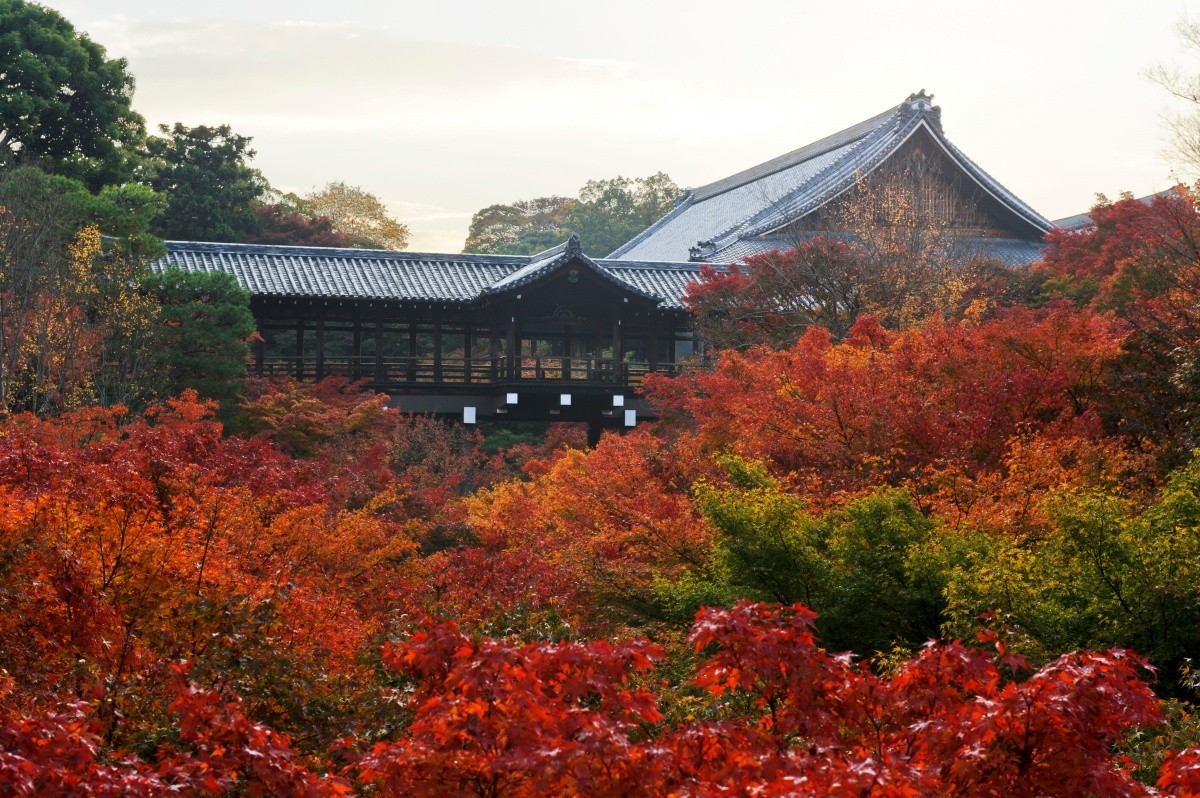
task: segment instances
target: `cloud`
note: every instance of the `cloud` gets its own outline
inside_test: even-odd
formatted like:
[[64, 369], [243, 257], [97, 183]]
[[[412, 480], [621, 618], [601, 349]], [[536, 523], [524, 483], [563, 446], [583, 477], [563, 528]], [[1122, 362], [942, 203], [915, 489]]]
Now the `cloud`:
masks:
[[256, 118], [273, 125], [291, 124], [311, 129], [395, 128], [421, 123], [416, 117], [438, 108], [455, 111], [459, 126], [470, 127], [488, 123], [482, 112], [495, 113], [502, 103], [519, 103], [517, 110], [530, 111], [524, 100], [565, 95], [581, 85], [632, 80], [633, 66], [600, 59], [571, 59], [498, 46], [411, 40], [358, 26], [294, 22], [242, 23], [227, 21], [149, 23], [121, 19], [104, 34], [117, 44], [110, 49], [128, 58], [133, 72], [139, 77], [137, 104], [150, 118], [193, 119], [201, 112], [217, 113], [225, 118]]

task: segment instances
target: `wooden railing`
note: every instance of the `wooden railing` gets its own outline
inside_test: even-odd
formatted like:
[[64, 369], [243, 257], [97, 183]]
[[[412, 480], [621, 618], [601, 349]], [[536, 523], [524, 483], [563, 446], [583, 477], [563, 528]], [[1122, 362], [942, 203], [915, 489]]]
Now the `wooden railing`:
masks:
[[677, 374], [690, 367], [683, 364], [628, 361], [617, 362], [610, 358], [578, 357], [521, 357], [511, 367], [507, 358], [462, 358], [406, 357], [377, 359], [373, 356], [351, 357], [265, 357], [261, 362], [261, 376], [287, 376], [306, 381], [331, 376], [344, 376], [354, 379], [367, 379], [379, 385], [455, 385], [527, 382], [614, 384], [636, 386], [648, 372]]

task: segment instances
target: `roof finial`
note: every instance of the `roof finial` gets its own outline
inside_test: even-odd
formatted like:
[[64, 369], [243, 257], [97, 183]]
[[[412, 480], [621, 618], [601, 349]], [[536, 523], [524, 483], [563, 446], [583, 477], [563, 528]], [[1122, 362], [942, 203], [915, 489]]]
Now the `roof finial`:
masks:
[[933, 109], [933, 95], [928, 93], [922, 88], [919, 92], [911, 94], [905, 101], [908, 106], [914, 110], [919, 111], [928, 111]]
[[580, 238], [577, 232], [572, 232], [566, 243], [564, 251], [564, 255], [569, 256], [576, 256], [582, 254], [582, 250]]
[[933, 104], [934, 95], [928, 93], [922, 88], [919, 92], [911, 94], [900, 107], [907, 113], [916, 116], [924, 116], [941, 132], [941, 109]]

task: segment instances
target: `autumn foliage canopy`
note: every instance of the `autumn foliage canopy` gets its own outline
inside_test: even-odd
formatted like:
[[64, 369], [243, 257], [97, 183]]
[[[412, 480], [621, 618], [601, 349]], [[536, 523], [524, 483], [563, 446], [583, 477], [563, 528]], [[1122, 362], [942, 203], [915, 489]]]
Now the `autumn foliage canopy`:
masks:
[[[735, 320], [736, 341], [682, 377], [645, 379], [661, 420], [587, 449], [568, 427], [498, 450], [475, 431], [390, 410], [385, 399], [346, 381], [240, 383], [222, 425], [215, 402], [189, 390], [135, 409], [62, 393], [80, 382], [55, 347], [22, 343], [44, 385], [10, 388], [54, 400], [0, 417], [0, 791], [17, 795], [934, 796], [1200, 796], [1200, 722], [1194, 712], [1200, 614], [1200, 461], [1196, 459], [1195, 307], [1200, 306], [1196, 201], [1184, 191], [1146, 203], [1125, 200], [1095, 209], [1095, 229], [1052, 233], [1044, 261], [1022, 274], [973, 269], [941, 311], [918, 318], [860, 313], [842, 328], [798, 315]], [[94, 368], [105, 334], [48, 282], [6, 336], [26, 335], [45, 316], [80, 343], [78, 369]], [[754, 265], [692, 295], [719, 316], [732, 308], [720, 294], [733, 280], [762, 310], [789, 275]], [[819, 256], [829, 269], [863, 256], [842, 243], [816, 242], [805, 252], [773, 256], [779, 269]], [[94, 243], [85, 229], [64, 264], [87, 271]]]

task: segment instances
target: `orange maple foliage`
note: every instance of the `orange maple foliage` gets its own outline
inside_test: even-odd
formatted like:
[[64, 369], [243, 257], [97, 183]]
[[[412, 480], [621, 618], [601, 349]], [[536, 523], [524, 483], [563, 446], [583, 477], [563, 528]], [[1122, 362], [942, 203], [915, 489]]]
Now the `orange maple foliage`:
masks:
[[1119, 352], [1125, 334], [1114, 319], [1063, 304], [1040, 311], [1012, 308], [982, 322], [936, 323], [901, 332], [886, 331], [869, 317], [859, 319], [845, 343], [833, 344], [825, 331], [812, 327], [793, 348], [779, 352], [760, 347], [745, 353], [723, 353], [715, 371], [675, 379], [647, 378], [647, 389], [681, 429], [691, 430], [706, 451], [726, 450], [766, 462], [793, 486], [816, 499], [881, 484], [899, 484], [919, 480], [924, 473], [953, 467], [971, 477], [1001, 468], [1012, 438], [1024, 434], [1095, 439], [1101, 435], [1095, 408], [1104, 397], [1106, 369]]
[[[772, 796], [1151, 796], [1110, 748], [1129, 728], [1158, 721], [1161, 712], [1139, 673], [1144, 663], [1126, 652], [1068, 654], [1035, 673], [997, 642], [995, 655], [955, 643], [929, 645], [885, 679], [851, 660], [819, 649], [812, 633], [813, 613], [802, 607], [742, 603], [729, 610], [701, 610], [689, 638], [701, 660], [693, 677], [725, 717], [665, 729], [647, 678], [659, 653], [644, 644], [515, 644], [471, 639], [452, 626], [435, 626], [388, 651], [387, 664], [417, 681], [410, 703], [415, 719], [402, 740], [377, 744], [359, 764], [358, 779], [388, 795], [532, 796], [536, 795], [657, 796], [749, 794]], [[1192, 754], [1170, 760], [1160, 782], [1166, 795], [1190, 795]]]
[[509, 482], [481, 491], [467, 501], [469, 522], [485, 548], [495, 551], [532, 550], [556, 574], [567, 575], [577, 586], [574, 597], [590, 608], [598, 602], [614, 609], [644, 607], [653, 579], [673, 573], [683, 564], [695, 564], [703, 560], [712, 531], [689, 499], [689, 486], [713, 468], [702, 460], [688, 455], [685, 447], [671, 445], [647, 431], [640, 430], [624, 436], [607, 435], [593, 451], [568, 450], [528, 482]]
[[[0, 616], [0, 665], [18, 678], [17, 701], [37, 702], [67, 694], [95, 698], [107, 739], [147, 733], [167, 711], [168, 662], [184, 658], [194, 663], [194, 678], [237, 687], [260, 717], [284, 724], [298, 719], [321, 692], [350, 691], [367, 680], [362, 648], [381, 629], [372, 591], [417, 550], [407, 525], [379, 508], [395, 498], [385, 494], [363, 508], [345, 508], [329, 502], [321, 475], [260, 440], [223, 438], [211, 408], [191, 395], [152, 409], [143, 419], [126, 420], [122, 409], [82, 412], [51, 421], [19, 416], [0, 430], [0, 550], [9, 566], [0, 589], [6, 609]], [[309, 717], [304, 721], [317, 736], [334, 734]]]

